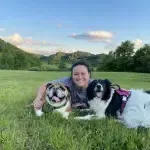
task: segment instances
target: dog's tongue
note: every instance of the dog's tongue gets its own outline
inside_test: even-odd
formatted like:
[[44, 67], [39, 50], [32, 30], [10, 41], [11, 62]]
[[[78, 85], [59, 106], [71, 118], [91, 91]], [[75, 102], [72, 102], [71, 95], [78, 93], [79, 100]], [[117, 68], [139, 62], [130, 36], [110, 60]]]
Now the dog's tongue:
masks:
[[54, 96], [51, 98], [57, 102], [60, 102], [60, 99], [58, 97]]

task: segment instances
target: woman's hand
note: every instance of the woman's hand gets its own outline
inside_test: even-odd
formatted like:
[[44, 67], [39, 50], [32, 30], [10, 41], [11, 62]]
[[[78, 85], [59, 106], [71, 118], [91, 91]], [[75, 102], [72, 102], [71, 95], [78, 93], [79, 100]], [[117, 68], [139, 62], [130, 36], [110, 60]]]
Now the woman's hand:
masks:
[[33, 102], [34, 108], [39, 109], [41, 109], [44, 103], [46, 102], [45, 99], [46, 86], [44, 85], [42, 85], [39, 89], [37, 93], [37, 96]]

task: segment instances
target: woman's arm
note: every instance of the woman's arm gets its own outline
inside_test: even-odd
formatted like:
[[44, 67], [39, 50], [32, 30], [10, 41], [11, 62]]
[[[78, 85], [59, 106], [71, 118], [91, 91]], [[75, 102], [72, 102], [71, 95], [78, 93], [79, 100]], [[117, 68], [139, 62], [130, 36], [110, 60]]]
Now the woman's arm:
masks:
[[34, 103], [34, 108], [41, 109], [43, 105], [45, 102], [45, 96], [46, 84], [42, 84], [44, 85], [40, 86], [40, 88], [38, 89], [36, 98], [34, 100], [33, 105]]

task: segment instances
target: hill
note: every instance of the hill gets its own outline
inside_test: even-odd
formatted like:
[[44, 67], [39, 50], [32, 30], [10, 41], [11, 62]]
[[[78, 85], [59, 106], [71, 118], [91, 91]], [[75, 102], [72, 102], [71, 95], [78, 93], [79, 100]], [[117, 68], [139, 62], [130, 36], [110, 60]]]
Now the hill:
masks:
[[76, 51], [78, 52], [70, 53], [58, 52], [55, 54], [48, 56], [42, 56], [39, 58], [43, 61], [47, 62], [48, 64], [55, 65], [59, 65], [60, 63], [67, 64], [72, 64], [77, 61], [81, 61], [79, 60], [85, 61], [89, 64], [94, 67], [95, 65], [95, 67], [102, 62], [102, 59], [107, 55], [105, 54], [99, 54], [95, 55], [90, 53], [81, 51]]
[[117, 47], [115, 51], [110, 51], [109, 54], [99, 54], [95, 55], [87, 52], [79, 51], [72, 53], [57, 52], [57, 53], [49, 56], [45, 56], [41, 55], [28, 53], [13, 45], [0, 39], [0, 69], [22, 70], [44, 71], [68, 71], [73, 63], [80, 60], [83, 60], [90, 64], [91, 69], [95, 71], [105, 71], [134, 72], [150, 73], [150, 45], [148, 44], [142, 45], [144, 46], [140, 48], [134, 52], [134, 44], [131, 42], [127, 40], [127, 41], [121, 43], [121, 45]]
[[95, 55], [87, 52], [79, 51], [72, 53], [56, 52], [58, 53], [48, 56], [41, 55], [35, 54], [33, 54], [26, 52], [19, 48], [13, 45], [8, 42], [3, 41], [5, 40], [0, 39], [0, 69], [22, 70], [68, 70], [70, 67], [70, 65], [79, 60], [83, 60], [89, 63], [92, 67], [94, 66], [96, 67], [101, 61], [105, 54], [103, 54]]
[[31, 67], [36, 66], [40, 66], [41, 64], [41, 62], [39, 58], [41, 58], [37, 55], [28, 53], [9, 43], [4, 41], [5, 40], [0, 39], [0, 69], [13, 69], [17, 70], [19, 69], [23, 70], [28, 69]]

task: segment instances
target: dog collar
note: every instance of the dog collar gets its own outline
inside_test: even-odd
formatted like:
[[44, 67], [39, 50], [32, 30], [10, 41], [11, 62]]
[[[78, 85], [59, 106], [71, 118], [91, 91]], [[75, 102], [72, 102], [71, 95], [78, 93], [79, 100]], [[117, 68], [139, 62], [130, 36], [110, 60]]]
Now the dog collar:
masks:
[[58, 107], [53, 107], [53, 109], [59, 109], [63, 107], [67, 104], [68, 100], [67, 99], [66, 103], [65, 103], [62, 105]]
[[66, 105], [67, 101], [64, 105], [62, 105], [59, 107], [55, 107], [51, 106], [48, 102], [45, 102], [42, 108], [42, 111], [46, 113], [47, 112], [51, 112], [56, 109], [59, 109]]

